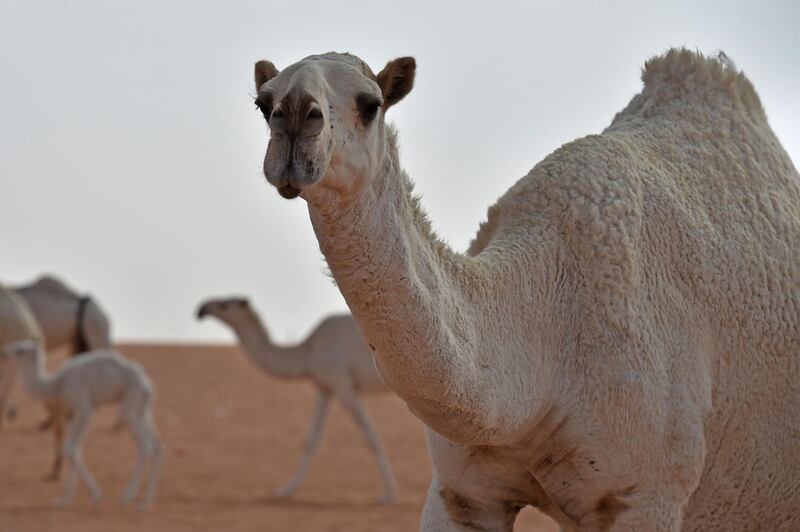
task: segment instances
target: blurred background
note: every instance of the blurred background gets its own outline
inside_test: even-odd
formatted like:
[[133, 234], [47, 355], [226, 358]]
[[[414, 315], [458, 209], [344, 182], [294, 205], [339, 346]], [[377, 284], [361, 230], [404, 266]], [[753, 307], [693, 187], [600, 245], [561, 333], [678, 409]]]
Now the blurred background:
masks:
[[15, 285], [48, 271], [95, 295], [114, 319], [114, 337], [131, 341], [215, 340], [231, 337], [222, 326], [195, 323], [192, 313], [199, 299], [212, 294], [251, 295], [278, 341], [300, 340], [323, 315], [347, 308], [323, 265], [303, 200], [285, 201], [263, 179], [261, 163], [267, 140], [265, 123], [253, 105], [252, 64], [266, 57], [282, 68], [310, 54], [332, 50], [356, 53], [378, 71], [391, 57], [414, 55], [419, 65], [415, 91], [388, 114], [401, 133], [401, 157], [441, 238], [463, 251], [493, 201], [548, 153], [567, 141], [602, 130], [640, 88], [639, 71], [647, 58], [672, 46], [686, 46], [712, 55], [722, 48], [755, 83], [775, 132], [796, 163], [800, 160], [800, 61], [799, 2], [671, 1], [660, 6], [638, 1], [580, 2], [286, 2], [252, 1], [220, 2], [23, 1], [1, 0], [0, 5], [0, 154], [0, 280]]

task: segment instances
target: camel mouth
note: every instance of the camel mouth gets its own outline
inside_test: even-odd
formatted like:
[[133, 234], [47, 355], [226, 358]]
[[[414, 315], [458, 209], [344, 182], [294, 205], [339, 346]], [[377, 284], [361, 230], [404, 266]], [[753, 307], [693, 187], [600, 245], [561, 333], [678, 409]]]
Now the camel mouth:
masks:
[[200, 308], [199, 308], [196, 314], [196, 318], [199, 320], [202, 319], [207, 316], [209, 312], [207, 308], [204, 306]]
[[294, 187], [290, 184], [283, 185], [285, 186], [278, 187], [278, 191], [281, 196], [286, 199], [294, 199], [300, 194], [301, 190]]

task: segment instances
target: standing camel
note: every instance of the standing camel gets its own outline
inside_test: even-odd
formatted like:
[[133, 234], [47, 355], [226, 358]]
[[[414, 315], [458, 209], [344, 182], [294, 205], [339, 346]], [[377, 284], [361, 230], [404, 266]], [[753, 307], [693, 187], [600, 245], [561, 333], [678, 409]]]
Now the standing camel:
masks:
[[[42, 334], [40, 328], [25, 300], [12, 290], [0, 284], [0, 345], [20, 340], [35, 339], [42, 339]], [[0, 413], [4, 413], [7, 408], [8, 400], [13, 381], [14, 369], [8, 362], [0, 357]], [[2, 428], [4, 415], [0, 415], [0, 428]]]
[[135, 499], [145, 472], [149, 471], [146, 491], [141, 502], [142, 509], [150, 505], [153, 499], [162, 460], [162, 446], [152, 417], [153, 385], [142, 366], [125, 358], [114, 349], [102, 349], [88, 352], [83, 356], [71, 359], [55, 372], [48, 374], [44, 366], [45, 351], [40, 341], [27, 339], [0, 345], [0, 358], [10, 359], [21, 366], [25, 387], [30, 394], [46, 402], [60, 404], [59, 410], [72, 413], [63, 450], [70, 467], [66, 476], [64, 494], [57, 502], [57, 506], [69, 506], [73, 499], [78, 474], [89, 489], [95, 503], [101, 499], [102, 493], [83, 461], [82, 444], [88, 430], [91, 416], [95, 408], [103, 405], [120, 404], [120, 421], [128, 427], [138, 448], [138, 456], [132, 477], [122, 500], [127, 503]]
[[288, 497], [300, 486], [306, 474], [312, 457], [320, 441], [331, 398], [339, 399], [364, 435], [368, 445], [376, 457], [384, 484], [384, 502], [391, 503], [395, 500], [395, 482], [387, 459], [379, 438], [368, 417], [360, 398], [361, 394], [388, 391], [376, 371], [371, 356], [350, 314], [327, 317], [302, 344], [290, 347], [281, 347], [274, 344], [257, 313], [246, 299], [237, 298], [207, 300], [197, 311], [198, 320], [211, 315], [232, 328], [246, 354], [263, 371], [281, 379], [304, 379], [312, 382], [317, 388], [317, 401], [300, 465], [293, 478], [275, 494], [280, 497]]
[[[78, 294], [57, 278], [50, 276], [44, 276], [29, 284], [13, 287], [13, 291], [25, 300], [41, 330], [47, 350], [52, 353], [60, 351], [72, 356], [91, 350], [111, 347], [110, 322], [106, 315], [91, 297]], [[62, 463], [62, 448], [64, 419], [58, 419], [66, 413], [57, 410], [59, 403], [45, 402], [49, 416], [40, 426], [41, 430], [51, 429], [54, 435], [55, 444], [53, 465], [47, 479], [58, 480]], [[13, 381], [13, 371], [6, 371], [0, 380], [0, 396], [8, 397]], [[6, 412], [6, 401], [0, 399], [0, 419]]]
[[[423, 530], [511, 530], [518, 511], [526, 505], [538, 506], [568, 530], [707, 531], [738, 530], [800, 530], [800, 236], [800, 176], [772, 131], [752, 83], [729, 62], [676, 48], [645, 63], [642, 89], [602, 133], [571, 141], [545, 158], [498, 200], [466, 253], [456, 253], [435, 236], [399, 162], [396, 131], [385, 123], [385, 113], [411, 91], [416, 69], [413, 57], [391, 60], [377, 76], [358, 57], [334, 53], [309, 57], [279, 72], [270, 61], [256, 63], [256, 101], [272, 132], [264, 162], [265, 177], [285, 199], [300, 196], [307, 202], [312, 226], [331, 271], [373, 353], [382, 378], [427, 425], [434, 472], [422, 516]], [[502, 100], [502, 80], [492, 79], [491, 65], [475, 65], [475, 105], [493, 105], [500, 121], [514, 118], [508, 111], [526, 103]], [[492, 123], [486, 134], [501, 134], [502, 125]]]

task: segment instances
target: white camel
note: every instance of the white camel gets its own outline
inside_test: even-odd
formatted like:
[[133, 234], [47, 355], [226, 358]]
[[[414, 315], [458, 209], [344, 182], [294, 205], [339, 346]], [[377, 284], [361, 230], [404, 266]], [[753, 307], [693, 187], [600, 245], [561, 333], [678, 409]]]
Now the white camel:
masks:
[[292, 479], [275, 493], [278, 497], [288, 497], [299, 487], [305, 477], [312, 457], [320, 441], [331, 398], [338, 399], [355, 421], [377, 459], [384, 486], [384, 503], [395, 502], [396, 487], [389, 463], [379, 438], [369, 419], [360, 398], [362, 394], [388, 392], [376, 371], [370, 354], [350, 314], [327, 317], [301, 344], [284, 348], [274, 344], [257, 313], [245, 298], [220, 298], [206, 301], [197, 310], [198, 319], [213, 316], [229, 326], [235, 333], [244, 351], [258, 367], [269, 374], [282, 379], [303, 379], [311, 382], [317, 387], [317, 401], [300, 465]]
[[132, 478], [122, 498], [123, 502], [131, 502], [136, 496], [145, 471], [149, 470], [146, 492], [141, 503], [142, 508], [149, 506], [154, 496], [162, 459], [161, 444], [153, 421], [151, 409], [153, 386], [145, 371], [139, 364], [126, 359], [112, 349], [96, 350], [69, 360], [56, 372], [46, 374], [44, 366], [45, 353], [41, 342], [34, 340], [21, 340], [2, 345], [2, 356], [20, 364], [25, 386], [30, 394], [46, 402], [58, 403], [62, 410], [71, 413], [63, 452], [68, 464], [63, 496], [56, 502], [60, 506], [69, 506], [73, 500], [78, 473], [88, 487], [95, 502], [101, 499], [101, 491], [83, 461], [81, 448], [93, 410], [100, 405], [120, 404], [120, 421], [129, 428], [138, 448], [138, 457]]
[[[31, 283], [10, 288], [25, 300], [41, 330], [47, 350], [51, 353], [61, 352], [71, 356], [96, 349], [111, 347], [110, 320], [92, 297], [77, 293], [60, 280], [52, 276], [45, 275]], [[43, 430], [50, 428], [53, 433], [55, 442], [53, 464], [47, 478], [51, 480], [57, 480], [60, 474], [62, 461], [61, 453], [65, 420], [59, 418], [64, 413], [52, 410], [58, 404], [50, 403], [48, 407], [48, 417], [39, 427]], [[13, 372], [7, 371], [0, 376], [0, 419], [8, 411], [7, 402], [13, 382]]]
[[[312, 225], [332, 273], [376, 359], [381, 377], [427, 425], [434, 472], [422, 518], [423, 530], [510, 530], [520, 507], [536, 505], [569, 530], [800, 530], [800, 473], [800, 176], [769, 126], [757, 94], [745, 76], [726, 63], [685, 50], [672, 50], [647, 62], [642, 74], [644, 88], [603, 132], [564, 145], [539, 163], [495, 204], [466, 254], [453, 252], [434, 235], [398, 161], [397, 136], [383, 115], [411, 90], [415, 74], [414, 58], [391, 60], [377, 76], [358, 57], [333, 53], [309, 57], [279, 72], [268, 60], [255, 64], [257, 102], [272, 132], [264, 162], [265, 177], [285, 198], [300, 196], [307, 202]], [[517, 105], [497, 97], [502, 82], [476, 64], [476, 105], [494, 105], [500, 111]]]
[[[43, 335], [39, 326], [25, 300], [11, 289], [0, 284], [0, 345], [7, 343], [25, 339], [41, 339]], [[13, 382], [14, 370], [13, 366], [0, 357], [0, 428], [2, 428], [4, 418], [2, 414], [6, 412], [9, 397]]]

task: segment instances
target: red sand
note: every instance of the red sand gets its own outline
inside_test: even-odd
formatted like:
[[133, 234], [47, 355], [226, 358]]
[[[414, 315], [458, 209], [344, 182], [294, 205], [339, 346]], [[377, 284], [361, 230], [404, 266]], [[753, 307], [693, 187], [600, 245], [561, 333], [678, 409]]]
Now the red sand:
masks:
[[[117, 502], [131, 474], [135, 454], [132, 440], [126, 432], [110, 433], [117, 412], [113, 408], [102, 409], [94, 419], [84, 450], [85, 460], [106, 495], [96, 507], [91, 504], [86, 487], [79, 483], [75, 505], [67, 510], [55, 510], [51, 504], [61, 492], [62, 484], [43, 481], [52, 456], [51, 434], [37, 432], [36, 426], [44, 417], [43, 409], [18, 388], [13, 396], [21, 414], [6, 424], [0, 435], [0, 532], [223, 531], [417, 531], [420, 512], [430, 478], [430, 464], [421, 422], [410, 414], [402, 401], [390, 394], [366, 398], [367, 409], [385, 445], [398, 483], [399, 503], [388, 507], [379, 503], [382, 489], [376, 463], [351, 419], [338, 404], [334, 404], [319, 450], [313, 461], [307, 479], [291, 500], [273, 499], [271, 493], [289, 479], [297, 466], [315, 395], [311, 384], [282, 381], [263, 375], [234, 348], [215, 346], [161, 346], [129, 345], [122, 348], [125, 354], [143, 363], [157, 386], [156, 419], [167, 450], [157, 499], [152, 509], [143, 513]], [[526, 508], [519, 517], [515, 531], [557, 531], [557, 525], [534, 510]]]

